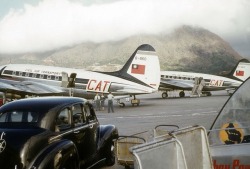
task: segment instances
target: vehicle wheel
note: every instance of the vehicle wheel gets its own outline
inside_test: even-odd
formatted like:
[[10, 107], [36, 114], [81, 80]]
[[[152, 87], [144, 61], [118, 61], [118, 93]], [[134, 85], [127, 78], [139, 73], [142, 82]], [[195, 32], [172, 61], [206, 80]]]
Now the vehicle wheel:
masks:
[[168, 96], [167, 92], [163, 92], [162, 95], [163, 100], [164, 99], [168, 97]]
[[61, 166], [60, 165], [60, 169], [79, 169], [78, 163], [76, 159], [78, 159], [74, 156], [70, 158]]
[[185, 97], [185, 92], [183, 91], [182, 90], [179, 94], [180, 97]]
[[130, 166], [129, 165], [125, 165], [125, 169], [130, 169]]
[[106, 153], [107, 151], [106, 158], [105, 162], [107, 166], [111, 166], [115, 164], [115, 157], [114, 144], [112, 141], [107, 148]]

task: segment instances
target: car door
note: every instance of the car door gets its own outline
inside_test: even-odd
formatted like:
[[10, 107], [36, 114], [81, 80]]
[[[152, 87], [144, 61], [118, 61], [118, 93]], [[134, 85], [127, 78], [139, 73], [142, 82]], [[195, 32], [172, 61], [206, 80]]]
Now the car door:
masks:
[[73, 141], [77, 148], [80, 159], [81, 160], [86, 160], [88, 154], [86, 153], [85, 148], [86, 141], [87, 137], [86, 135], [86, 131], [88, 127], [88, 124], [84, 115], [83, 110], [83, 104], [79, 103], [62, 109], [59, 113], [56, 122], [56, 127], [55, 131], [64, 139], [67, 139]]
[[79, 156], [81, 160], [86, 160], [86, 158], [88, 154], [85, 150], [87, 139], [88, 135], [87, 137], [86, 131], [88, 127], [87, 120], [86, 122], [86, 117], [83, 110], [83, 104], [76, 104], [71, 107], [72, 112], [72, 116], [73, 130], [72, 136], [73, 134], [73, 140], [72, 140], [75, 144], [78, 150]]
[[62, 109], [59, 113], [56, 122], [56, 127], [55, 131], [60, 133], [58, 134], [60, 134], [62, 138], [67, 139], [73, 141], [77, 148], [81, 161], [87, 162], [92, 160], [94, 156], [97, 151], [97, 132], [98, 122], [96, 118], [95, 113], [93, 113], [93, 107], [79, 103], [80, 104], [74, 104], [73, 106]]
[[97, 152], [98, 132], [98, 128], [99, 124], [97, 119], [92, 105], [90, 104], [85, 104], [84, 107], [84, 111], [88, 127], [86, 129], [86, 135], [89, 136], [85, 138], [86, 144], [84, 146], [86, 151], [85, 151], [88, 158], [88, 160], [90, 160], [95, 156]]

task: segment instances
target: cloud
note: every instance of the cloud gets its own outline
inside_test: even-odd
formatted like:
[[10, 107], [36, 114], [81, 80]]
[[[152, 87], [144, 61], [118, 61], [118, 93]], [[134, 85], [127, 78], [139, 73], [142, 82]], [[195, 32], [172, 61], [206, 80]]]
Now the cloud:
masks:
[[11, 10], [0, 22], [0, 53], [11, 53], [34, 52], [46, 51], [87, 41], [98, 42], [103, 42], [113, 40], [119, 40], [137, 34], [150, 34], [169, 33], [175, 28], [184, 24], [203, 27], [217, 34], [237, 47], [237, 45], [250, 44], [250, 22], [249, 18], [250, 14], [250, 2], [247, 0], [222, 0], [218, 1], [214, 0], [174, 0], [124, 0], [116, 1], [108, 0], [107, 3], [92, 3], [87, 5], [80, 0], [43, 0], [34, 6], [26, 4], [23, 9], [15, 10]]

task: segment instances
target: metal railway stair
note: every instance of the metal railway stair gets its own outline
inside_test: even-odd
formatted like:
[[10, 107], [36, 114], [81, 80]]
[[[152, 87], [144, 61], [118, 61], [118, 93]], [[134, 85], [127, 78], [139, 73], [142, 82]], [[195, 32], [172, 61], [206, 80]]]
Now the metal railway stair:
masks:
[[201, 77], [195, 77], [194, 85], [192, 91], [191, 96], [196, 96], [200, 97], [202, 93], [202, 90], [205, 85], [205, 80]]

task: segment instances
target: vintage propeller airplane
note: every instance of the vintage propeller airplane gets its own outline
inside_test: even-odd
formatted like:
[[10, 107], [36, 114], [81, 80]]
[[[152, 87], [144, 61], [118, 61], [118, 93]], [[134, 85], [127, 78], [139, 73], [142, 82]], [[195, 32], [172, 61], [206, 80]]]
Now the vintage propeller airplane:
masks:
[[180, 90], [179, 95], [181, 97], [185, 97], [185, 92], [183, 91], [191, 91], [191, 95], [197, 95], [206, 94], [207, 96], [211, 96], [211, 91], [223, 90], [227, 90], [230, 93], [232, 89], [233, 91], [240, 86], [240, 84], [250, 76], [250, 62], [245, 59], [241, 59], [232, 71], [226, 76], [220, 76], [209, 74], [198, 73], [190, 72], [168, 71], [161, 71], [161, 81], [160, 83], [159, 90], [164, 91], [162, 94], [162, 98], [167, 98], [168, 96], [168, 91], [179, 90]]
[[139, 105], [140, 101], [135, 96], [139, 94], [148, 94], [157, 91], [160, 83], [160, 69], [159, 60], [154, 48], [147, 44], [143, 45], [139, 46], [128, 60], [121, 70], [113, 72], [103, 72], [87, 71], [82, 69], [78, 69], [58, 67], [40, 65], [26, 64], [13, 64], [5, 65], [0, 67], [0, 91], [3, 92], [6, 97], [15, 98], [23, 98], [27, 95], [43, 96], [46, 95], [66, 95], [82, 97], [89, 99], [93, 99], [96, 92], [107, 94], [111, 91], [122, 107], [126, 105], [120, 101], [121, 98], [133, 96], [135, 97], [131, 101], [132, 105]]

